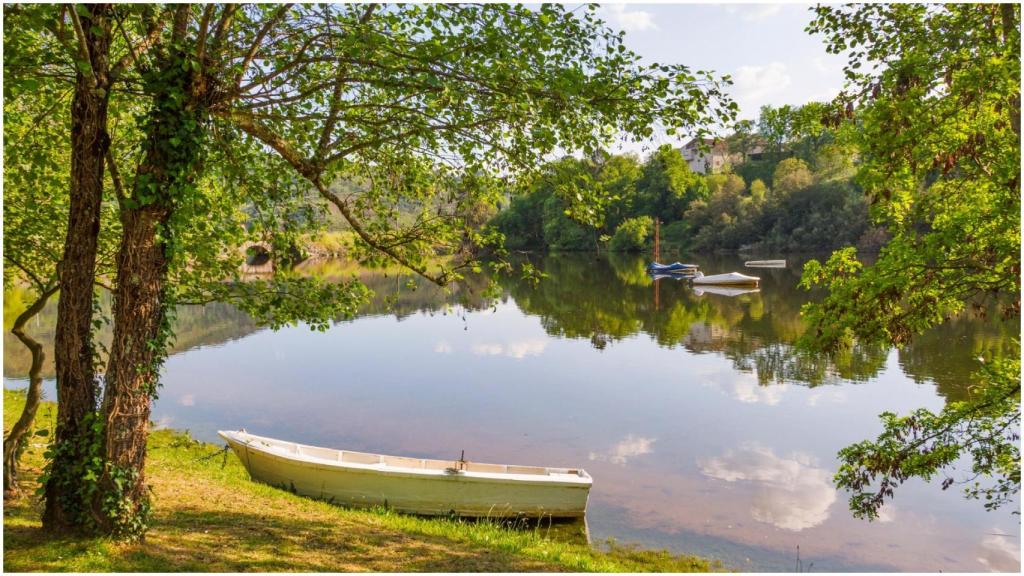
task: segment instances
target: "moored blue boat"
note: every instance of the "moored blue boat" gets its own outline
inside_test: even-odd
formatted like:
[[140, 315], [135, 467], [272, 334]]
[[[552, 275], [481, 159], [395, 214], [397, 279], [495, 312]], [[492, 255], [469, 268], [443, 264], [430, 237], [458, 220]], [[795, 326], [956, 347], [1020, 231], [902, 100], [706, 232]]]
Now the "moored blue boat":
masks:
[[694, 264], [684, 264], [679, 262], [675, 262], [671, 264], [662, 264], [655, 262], [653, 262], [648, 265], [648, 270], [652, 272], [668, 273], [687, 272], [692, 272], [697, 270], [698, 266]]

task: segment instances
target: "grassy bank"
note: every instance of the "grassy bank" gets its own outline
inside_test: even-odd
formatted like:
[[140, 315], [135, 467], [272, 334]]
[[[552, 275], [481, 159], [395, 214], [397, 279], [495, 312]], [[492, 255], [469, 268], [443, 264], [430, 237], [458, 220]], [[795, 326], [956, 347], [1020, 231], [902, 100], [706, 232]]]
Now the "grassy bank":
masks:
[[[547, 538], [543, 530], [514, 530], [487, 523], [413, 517], [382, 511], [352, 510], [298, 496], [251, 481], [234, 454], [218, 453], [220, 447], [195, 441], [185, 433], [165, 430], [150, 434], [147, 478], [153, 491], [154, 514], [145, 544], [124, 544], [96, 538], [50, 537], [41, 530], [39, 501], [32, 495], [42, 463], [45, 437], [34, 436], [22, 461], [22, 497], [4, 504], [3, 571], [440, 571], [661, 571], [684, 572], [707, 571], [718, 567], [702, 559], [612, 545], [601, 551], [584, 544], [561, 542]], [[4, 430], [14, 422], [24, 402], [23, 393], [4, 390]], [[48, 429], [54, 420], [55, 404], [43, 403], [36, 428]]]

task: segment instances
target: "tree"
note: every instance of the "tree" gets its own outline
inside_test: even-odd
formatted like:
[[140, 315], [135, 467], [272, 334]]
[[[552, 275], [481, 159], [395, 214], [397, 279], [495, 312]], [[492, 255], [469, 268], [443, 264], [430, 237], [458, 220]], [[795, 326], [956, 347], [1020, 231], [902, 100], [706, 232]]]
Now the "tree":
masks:
[[766, 151], [776, 159], [781, 158], [790, 140], [793, 120], [793, 110], [791, 106], [785, 105], [777, 108], [765, 104], [760, 110], [758, 122], [758, 132], [766, 143]]
[[608, 231], [614, 231], [624, 219], [634, 214], [639, 202], [637, 191], [637, 185], [642, 175], [642, 169], [638, 158], [632, 154], [608, 156], [598, 167], [596, 178], [597, 183], [601, 188], [603, 195], [608, 198], [608, 203], [605, 209], [603, 230]]
[[[26, 330], [27, 323], [41, 311], [59, 288], [58, 262], [63, 248], [63, 237], [55, 231], [58, 223], [66, 221], [68, 209], [68, 141], [59, 135], [69, 135], [69, 117], [61, 113], [67, 94], [59, 82], [45, 80], [27, 85], [9, 81], [5, 83], [4, 122], [4, 155], [6, 159], [4, 173], [4, 289], [25, 289], [27, 297], [24, 307], [17, 311], [10, 330], [28, 350], [31, 357], [25, 408], [4, 440], [4, 494], [17, 494], [18, 455], [31, 434], [36, 413], [41, 398], [42, 376], [41, 372], [46, 352], [43, 345]], [[100, 239], [99, 252], [109, 254], [110, 242]], [[18, 42], [16, 35], [5, 36], [5, 41]]]
[[[96, 400], [92, 312], [99, 251], [101, 244], [102, 194], [108, 145], [107, 118], [112, 83], [132, 65], [131, 52], [112, 58], [112, 24], [109, 5], [71, 6], [36, 5], [32, 6], [5, 6], [5, 113], [18, 92], [39, 91], [40, 100], [20, 110], [12, 109], [15, 126], [19, 113], [33, 108], [35, 121], [53, 127], [70, 126], [70, 155], [55, 149], [60, 140], [45, 142], [27, 136], [24, 141], [36, 147], [30, 158], [47, 174], [46, 164], [64, 156], [63, 165], [70, 165], [70, 179], [61, 180], [70, 188], [62, 194], [50, 186], [59, 180], [54, 174], [15, 178], [12, 192], [19, 193], [21, 185], [48, 184], [42, 188], [50, 193], [51, 211], [23, 232], [66, 239], [56, 252], [44, 250], [46, 242], [28, 242], [15, 249], [16, 255], [5, 250], [5, 259], [16, 258], [28, 266], [15, 266], [31, 278], [39, 297], [52, 295], [46, 288], [50, 271], [40, 264], [60, 265], [55, 270], [60, 293], [57, 337], [54, 349], [58, 380], [58, 402], [66, 408], [58, 412], [56, 439], [70, 448], [53, 456], [69, 464], [76, 459], [71, 441], [85, 429]], [[49, 488], [44, 522], [50, 526], [67, 523], [64, 506], [73, 496], [56, 494]], [[18, 215], [41, 209], [35, 205], [14, 203], [15, 211], [5, 214], [5, 222], [23, 222]], [[30, 394], [22, 422], [30, 423], [34, 407], [30, 376]], [[33, 350], [34, 361], [42, 352], [23, 331], [19, 338]], [[131, 7], [124, 10], [143, 16], [151, 15], [151, 9]], [[46, 228], [66, 218], [67, 228]], [[116, 237], [116, 224], [106, 227], [110, 237]], [[70, 109], [65, 116], [66, 96], [72, 95]], [[146, 45], [145, 29], [137, 47], [141, 49]], [[70, 84], [69, 89], [61, 90], [61, 82]], [[134, 31], [123, 31], [125, 39]]]
[[640, 252], [646, 249], [649, 241], [653, 235], [654, 221], [650, 216], [640, 216], [625, 220], [617, 227], [609, 245], [609, 250], [620, 252]]
[[640, 213], [668, 221], [677, 220], [695, 199], [706, 197], [707, 191], [701, 186], [702, 182], [701, 178], [690, 170], [689, 166], [678, 150], [669, 145], [662, 145], [652, 154], [643, 167], [643, 175], [637, 185], [640, 208]]
[[772, 181], [772, 190], [777, 197], [783, 198], [810, 185], [813, 180], [810, 170], [805, 162], [797, 158], [788, 158], [780, 162], [776, 167]]
[[763, 202], [766, 198], [769, 192], [768, 188], [761, 179], [755, 179], [751, 184], [749, 188], [751, 197], [756, 201]]
[[[850, 52], [846, 68], [849, 90], [840, 96], [833, 122], [854, 122], [861, 163], [856, 177], [871, 201], [874, 219], [893, 235], [872, 266], [861, 263], [852, 248], [838, 251], [823, 265], [813, 260], [804, 268], [803, 285], [825, 285], [830, 292], [822, 302], [806, 306], [809, 344], [827, 349], [841, 348], [854, 340], [904, 345], [922, 331], [961, 313], [981, 299], [996, 300], [1004, 315], [1020, 317], [1020, 5], [876, 5], [843, 7], [819, 6], [808, 31], [824, 35], [830, 53]], [[967, 497], [984, 499], [990, 509], [1014, 502], [1019, 487], [1020, 360], [1018, 347], [1008, 358], [986, 358], [979, 365], [976, 388], [966, 400], [949, 403], [938, 413], [922, 409], [905, 416], [882, 414], [883, 431], [876, 440], [860, 442], [839, 452], [842, 463], [836, 478], [838, 485], [851, 491], [850, 506], [856, 516], [872, 518], [899, 485], [913, 476], [928, 479], [950, 471], [961, 455], [972, 459], [972, 476], [964, 486]], [[947, 488], [959, 480], [948, 474], [941, 486]]]
[[[125, 60], [133, 64], [131, 90], [142, 94], [145, 109], [133, 138], [142, 151], [128, 166], [109, 164], [123, 229], [118, 253], [113, 316], [114, 332], [100, 413], [95, 412], [94, 397], [62, 398], [61, 410], [93, 419], [57, 441], [47, 480], [49, 502], [70, 502], [76, 510], [57, 523], [135, 537], [144, 532], [147, 503], [143, 470], [148, 414], [171, 333], [169, 316], [174, 304], [192, 300], [232, 301], [273, 327], [302, 319], [322, 328], [332, 318], [351, 312], [366, 294], [359, 283], [337, 285], [285, 276], [261, 283], [240, 283], [231, 254], [248, 236], [236, 202], [306, 201], [310, 189], [335, 207], [358, 237], [355, 254], [367, 261], [392, 260], [443, 286], [476, 263], [463, 246], [495, 241], [466, 226], [466, 207], [500, 198], [499, 174], [511, 176], [532, 172], [543, 156], [559, 148], [593, 154], [619, 133], [639, 140], [651, 136], [654, 121], [674, 130], [730, 119], [735, 111], [713, 75], [678, 65], [645, 65], [624, 47], [622, 36], [602, 26], [593, 6], [578, 14], [552, 4], [533, 10], [520, 6], [394, 5], [381, 10], [376, 6], [174, 5], [159, 19], [102, 5], [90, 9], [88, 31], [104, 38], [128, 36], [125, 30], [150, 30], [124, 42]], [[87, 36], [77, 62], [105, 60], [111, 48]], [[565, 210], [601, 202], [600, 191], [577, 187]], [[81, 64], [76, 70], [95, 97], [102, 66]], [[78, 206], [73, 193], [70, 220], [91, 215], [92, 205]], [[336, 184], [354, 180], [367, 185], [355, 194], [341, 190]], [[267, 211], [266, 229], [291, 233]], [[438, 265], [432, 258], [439, 250], [458, 257]], [[415, 207], [413, 218], [398, 218], [398, 206]], [[99, 135], [104, 129], [102, 117], [91, 121]], [[83, 245], [95, 240], [69, 238], [68, 244]], [[89, 147], [72, 142], [73, 154]], [[90, 377], [80, 390], [93, 390]]]
[[739, 154], [741, 158], [741, 163], [746, 162], [750, 153], [762, 140], [755, 131], [756, 127], [755, 123], [750, 120], [739, 120], [733, 127], [734, 132], [727, 140], [728, 150], [730, 154]]

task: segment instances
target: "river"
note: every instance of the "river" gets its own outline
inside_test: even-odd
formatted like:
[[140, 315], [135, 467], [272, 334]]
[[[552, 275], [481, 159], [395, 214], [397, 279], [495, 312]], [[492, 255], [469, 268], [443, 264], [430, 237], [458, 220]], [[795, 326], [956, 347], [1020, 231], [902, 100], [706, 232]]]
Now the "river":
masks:
[[[152, 418], [156, 425], [189, 430], [198, 439], [220, 443], [215, 430], [241, 428], [302, 443], [420, 457], [456, 459], [464, 449], [467, 460], [586, 468], [594, 479], [586, 521], [595, 543], [606, 538], [722, 559], [728, 568], [746, 571], [795, 571], [798, 545], [802, 565], [817, 571], [1019, 571], [1019, 518], [1006, 509], [992, 512], [935, 482], [912, 481], [900, 489], [875, 523], [853, 518], [832, 481], [839, 448], [879, 433], [878, 413], [926, 407], [935, 410], [965, 396], [978, 360], [1009, 352], [1020, 324], [975, 316], [958, 318], [924, 335], [906, 349], [860, 348], [834, 361], [797, 351], [792, 345], [802, 330], [799, 307], [815, 296], [797, 287], [801, 260], [784, 269], [748, 269], [734, 256], [693, 257], [707, 274], [740, 271], [762, 277], [760, 291], [735, 295], [703, 291], [673, 280], [650, 281], [640, 257], [565, 255], [531, 258], [548, 276], [536, 286], [515, 277], [502, 281], [503, 296], [487, 301], [482, 278], [463, 281], [449, 295], [421, 282], [407, 287], [408, 278], [369, 272], [360, 275], [378, 296], [353, 320], [339, 322], [322, 334], [301, 326], [270, 332], [227, 304], [178, 310], [176, 347], [166, 363]], [[6, 387], [24, 387], [28, 358], [17, 340], [5, 333], [4, 372]], [[55, 305], [29, 328], [51, 343]], [[47, 397], [53, 398], [52, 364], [47, 365]], [[323, 262], [316, 271], [345, 275]]]

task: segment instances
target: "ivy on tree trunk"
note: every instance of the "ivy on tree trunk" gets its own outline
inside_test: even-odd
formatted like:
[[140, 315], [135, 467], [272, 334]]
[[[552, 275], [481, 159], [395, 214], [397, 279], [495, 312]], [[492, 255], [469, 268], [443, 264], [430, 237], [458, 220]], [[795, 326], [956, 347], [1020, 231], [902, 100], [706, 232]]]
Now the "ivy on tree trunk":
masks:
[[[96, 410], [96, 382], [92, 337], [93, 299], [103, 186], [105, 153], [110, 143], [107, 131], [107, 117], [110, 89], [109, 55], [111, 42], [111, 5], [94, 4], [88, 6], [74, 5], [69, 8], [78, 45], [77, 72], [71, 111], [72, 156], [71, 164], [70, 207], [64, 253], [60, 266], [60, 292], [54, 352], [56, 370], [58, 411], [54, 442], [70, 446], [82, 433], [87, 416]], [[66, 474], [81, 457], [69, 450], [55, 452], [45, 490], [46, 507], [43, 517], [44, 526], [57, 532], [79, 525], [77, 516], [84, 512], [85, 506], [74, 487], [77, 480]]]

